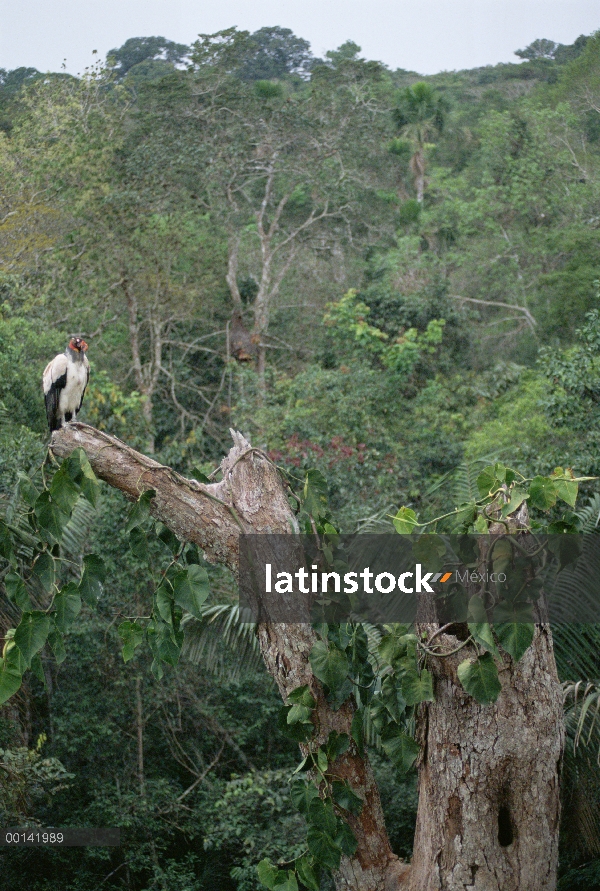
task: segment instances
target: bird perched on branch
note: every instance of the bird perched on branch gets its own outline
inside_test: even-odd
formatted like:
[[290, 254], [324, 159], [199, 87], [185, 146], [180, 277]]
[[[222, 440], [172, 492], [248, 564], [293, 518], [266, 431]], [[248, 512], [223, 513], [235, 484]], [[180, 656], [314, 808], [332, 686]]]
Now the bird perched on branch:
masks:
[[80, 337], [72, 337], [64, 353], [58, 354], [47, 366], [43, 374], [43, 388], [47, 415], [50, 431], [55, 431], [75, 418], [81, 407], [85, 391], [89, 378], [89, 363], [85, 353], [89, 345]]

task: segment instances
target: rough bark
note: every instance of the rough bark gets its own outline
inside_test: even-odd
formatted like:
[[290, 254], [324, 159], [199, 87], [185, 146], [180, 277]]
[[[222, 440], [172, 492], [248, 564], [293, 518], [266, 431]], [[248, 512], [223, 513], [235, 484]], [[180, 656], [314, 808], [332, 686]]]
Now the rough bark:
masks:
[[[555, 888], [558, 850], [559, 776], [563, 742], [562, 697], [554, 665], [551, 635], [548, 626], [537, 626], [533, 644], [517, 664], [506, 654], [498, 670], [503, 690], [494, 706], [479, 706], [462, 688], [455, 671], [465, 656], [465, 650], [449, 658], [432, 660], [436, 701], [421, 705], [420, 726], [423, 749], [419, 777], [419, 806], [409, 889], [415, 891], [550, 891]], [[454, 636], [441, 636], [450, 651], [459, 642]]]
[[[533, 642], [518, 663], [505, 652], [495, 658], [502, 690], [494, 705], [481, 706], [465, 693], [456, 673], [460, 662], [477, 655], [472, 645], [448, 657], [429, 660], [435, 684], [435, 702], [422, 704], [417, 728], [422, 746], [419, 776], [419, 806], [409, 889], [416, 891], [551, 891], [556, 887], [560, 806], [559, 782], [564, 740], [562, 693], [556, 671], [550, 627], [545, 622], [544, 599], [536, 606], [537, 621]], [[485, 568], [494, 537], [515, 534], [530, 528], [526, 501], [506, 522], [490, 524], [489, 534], [479, 539], [480, 572]], [[469, 633], [466, 626], [455, 625], [438, 637], [445, 652], [451, 653]], [[509, 500], [507, 491], [498, 495], [498, 511], [488, 507], [488, 518], [498, 517], [499, 506]], [[440, 626], [418, 626], [428, 636]], [[481, 593], [476, 583], [470, 594]]]
[[[237, 572], [240, 533], [288, 533], [296, 530], [296, 523], [277, 469], [261, 451], [253, 448], [240, 434], [232, 431], [234, 446], [221, 464], [222, 478], [220, 482], [205, 485], [185, 478], [168, 468], [128, 447], [117, 439], [81, 423], [72, 423], [53, 434], [51, 448], [56, 456], [65, 458], [77, 447], [83, 447], [97, 476], [120, 490], [130, 499], [136, 499], [145, 490], [154, 489], [156, 494], [151, 503], [151, 512], [181, 538], [199, 544], [210, 561], [223, 564]], [[361, 758], [352, 742], [349, 750], [332, 765], [336, 774], [347, 780], [365, 802], [360, 817], [350, 819], [358, 844], [357, 853], [351, 858], [344, 858], [336, 879], [336, 887], [341, 891], [392, 891], [400, 886], [400, 876], [409, 869], [392, 853], [385, 828], [379, 796], [368, 758]], [[298, 686], [308, 683], [317, 699], [318, 743], [324, 742], [332, 729], [349, 734], [353, 711], [349, 703], [335, 712], [329, 707], [311, 670], [308, 657], [316, 638], [311, 626], [270, 623], [259, 626], [259, 640], [266, 666], [284, 697]]]

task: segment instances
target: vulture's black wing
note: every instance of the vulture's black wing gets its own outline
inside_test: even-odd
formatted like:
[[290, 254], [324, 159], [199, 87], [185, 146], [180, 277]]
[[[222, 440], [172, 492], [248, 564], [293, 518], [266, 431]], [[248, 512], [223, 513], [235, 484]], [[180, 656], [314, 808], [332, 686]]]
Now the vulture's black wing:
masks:
[[59, 354], [49, 363], [44, 372], [43, 377], [43, 388], [45, 399], [46, 412], [50, 431], [58, 430], [61, 426], [61, 419], [59, 411], [59, 406], [60, 394], [66, 385], [68, 360], [65, 354]]

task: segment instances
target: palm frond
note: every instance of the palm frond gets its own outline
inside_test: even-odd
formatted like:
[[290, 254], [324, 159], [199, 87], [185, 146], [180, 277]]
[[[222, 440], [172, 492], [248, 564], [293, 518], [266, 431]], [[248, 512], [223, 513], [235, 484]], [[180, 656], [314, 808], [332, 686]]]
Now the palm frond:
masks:
[[[600, 682], [594, 681], [580, 681], [563, 685], [563, 693], [565, 702], [566, 714], [571, 720], [571, 724], [573, 728], [573, 745], [576, 750], [581, 743], [586, 746], [590, 745], [595, 736], [600, 738]], [[600, 767], [600, 746], [597, 755], [597, 762]]]
[[568, 845], [588, 858], [600, 856], [600, 681], [579, 681], [563, 684], [565, 707], [565, 721], [567, 737], [564, 759], [562, 787], [563, 809], [569, 816], [563, 830]]
[[256, 624], [241, 622], [239, 606], [228, 604], [218, 604], [205, 608], [201, 621], [190, 616], [185, 622], [185, 634], [182, 652], [185, 658], [196, 664], [202, 664], [220, 678], [238, 679], [242, 669], [249, 670], [258, 670], [263, 663], [256, 635]]
[[572, 623], [561, 623], [552, 626], [554, 652], [560, 681], [573, 683], [581, 679], [590, 679], [600, 677], [600, 625], [596, 624]]
[[356, 523], [354, 532], [359, 534], [374, 533], [391, 532], [393, 528], [391, 520], [389, 517], [395, 513], [398, 508], [393, 505], [386, 505], [367, 517], [359, 518]]
[[80, 559], [85, 550], [88, 537], [96, 517], [96, 510], [84, 497], [80, 496], [72, 512], [71, 517], [63, 532], [61, 543], [62, 550], [67, 556], [76, 561]]

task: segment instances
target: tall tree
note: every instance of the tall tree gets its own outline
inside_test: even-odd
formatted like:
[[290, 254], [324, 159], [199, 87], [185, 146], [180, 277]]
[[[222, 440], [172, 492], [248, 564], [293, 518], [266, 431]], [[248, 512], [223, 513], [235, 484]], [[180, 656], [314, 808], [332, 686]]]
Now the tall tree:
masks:
[[[414, 860], [409, 868], [392, 854], [385, 829], [378, 792], [354, 722], [355, 708], [350, 691], [340, 692], [350, 666], [351, 641], [342, 641], [339, 626], [329, 641], [320, 640], [310, 625], [269, 622], [259, 626], [259, 640], [264, 660], [284, 699], [305, 718], [315, 739], [302, 747], [307, 758], [319, 747], [318, 771], [327, 796], [327, 776], [333, 776], [354, 798], [337, 799], [346, 812], [353, 839], [325, 801], [305, 809], [311, 822], [309, 845], [313, 858], [334, 868], [336, 887], [342, 891], [393, 889], [462, 891], [465, 887], [549, 891], [555, 887], [558, 848], [559, 776], [562, 747], [562, 698], [554, 664], [550, 629], [540, 624], [523, 642], [504, 637], [502, 654], [485, 626], [468, 626], [472, 634], [462, 641], [460, 629], [425, 621], [417, 630], [430, 654], [435, 693], [426, 691], [432, 676], [418, 678], [417, 738], [422, 742], [419, 809]], [[143, 503], [181, 538], [200, 545], [209, 559], [238, 570], [238, 533], [289, 533], [297, 525], [276, 467], [237, 433], [234, 447], [222, 464], [223, 482], [207, 485], [189, 481], [92, 428], [77, 423], [54, 434], [52, 448], [55, 454], [65, 458], [83, 446], [97, 474], [132, 498], [138, 496], [140, 477], [154, 495]], [[382, 735], [384, 748], [398, 764], [413, 762], [416, 756], [413, 743], [394, 729], [394, 707], [382, 698]], [[506, 469], [497, 464], [481, 485], [491, 492], [486, 515], [491, 535], [506, 528], [489, 517], [506, 482]], [[392, 672], [405, 672], [403, 661], [409, 641], [392, 631], [380, 652]], [[269, 888], [297, 878], [264, 864], [260, 875]], [[295, 866], [307, 887], [316, 887], [310, 859]], [[527, 519], [522, 506], [508, 522], [516, 531]], [[133, 649], [135, 629], [129, 622], [123, 638]], [[195, 610], [193, 586], [180, 595]], [[415, 521], [405, 511], [398, 514], [398, 523], [409, 525]], [[323, 683], [329, 688], [329, 698], [324, 697]], [[339, 738], [350, 742], [337, 748]], [[337, 690], [339, 702], [330, 703]], [[345, 665], [341, 673], [334, 662]]]
[[203, 35], [193, 47], [194, 74], [173, 85], [173, 99], [168, 116], [149, 96], [148, 120], [154, 121], [143, 130], [139, 150], [147, 157], [146, 145], [155, 142], [155, 157], [166, 160], [177, 148], [179, 165], [171, 172], [184, 184], [227, 237], [229, 248], [227, 283], [235, 309], [243, 308], [238, 279], [252, 274], [258, 285], [252, 304], [259, 373], [264, 378], [271, 314], [283, 282], [304, 252], [319, 245], [322, 249], [348, 240], [350, 220], [359, 218], [356, 195], [375, 186], [374, 170], [355, 151], [361, 136], [367, 137], [370, 148], [377, 150], [377, 133], [386, 126], [372, 87], [382, 71], [358, 64], [338, 73], [324, 67], [320, 77], [315, 71], [310, 88], [288, 93], [272, 82], [245, 83], [237, 76], [241, 63], [255, 52], [251, 35], [231, 29], [215, 35]]
[[398, 104], [393, 113], [395, 122], [401, 134], [405, 136], [412, 142], [414, 149], [410, 164], [415, 181], [417, 200], [420, 204], [424, 198], [426, 163], [426, 145], [443, 129], [446, 106], [445, 100], [427, 83], [421, 82], [408, 87], [403, 93]]

